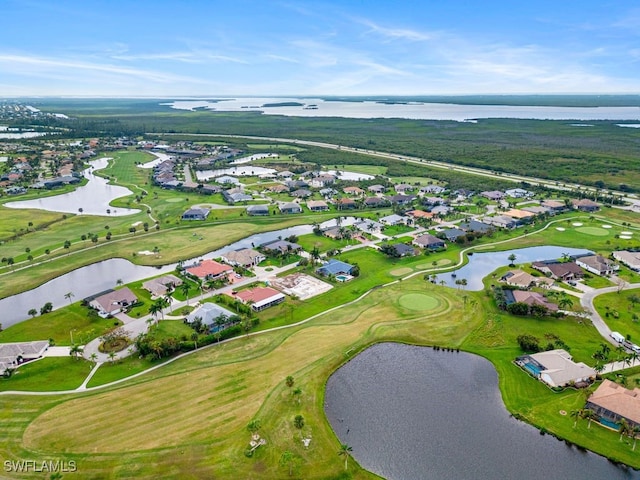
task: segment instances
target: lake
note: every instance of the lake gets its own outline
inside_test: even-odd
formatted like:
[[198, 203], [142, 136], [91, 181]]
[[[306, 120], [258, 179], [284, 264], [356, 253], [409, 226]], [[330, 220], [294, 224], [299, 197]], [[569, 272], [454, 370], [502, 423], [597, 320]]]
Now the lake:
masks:
[[503, 404], [498, 387], [498, 377], [493, 365], [484, 358], [472, 354], [438, 351], [429, 348], [382, 342], [369, 348], [335, 371], [326, 384], [325, 409], [329, 422], [340, 440], [353, 448], [353, 456], [364, 468], [389, 479], [455, 480], [502, 479], [534, 480], [553, 479], [611, 480], [640, 478], [638, 472], [615, 465], [595, 454], [570, 447], [550, 435], [541, 435], [538, 430], [511, 417]]
[[[180, 100], [163, 104], [175, 109], [186, 110], [205, 109], [215, 111], [258, 111], [267, 115], [276, 115], [310, 117], [379, 118], [393, 118], [464, 121], [489, 118], [510, 118], [550, 120], [616, 120], [629, 121], [640, 120], [640, 107], [566, 107], [491, 105], [473, 105], [417, 102], [395, 103], [381, 103], [373, 101], [331, 101], [315, 98], [257, 98], [237, 98], [221, 99], [215, 102], [204, 100]], [[299, 106], [278, 106], [264, 107], [265, 104], [279, 104], [289, 102], [304, 104]], [[314, 109], [304, 108], [314, 104]]]
[[139, 213], [141, 210], [110, 206], [111, 202], [117, 198], [128, 196], [134, 193], [127, 188], [109, 184], [109, 180], [96, 175], [92, 172], [107, 167], [109, 158], [102, 158], [89, 162], [91, 167], [83, 171], [84, 177], [88, 179], [88, 183], [71, 192], [38, 199], [9, 202], [3, 205], [9, 208], [24, 209], [39, 209], [54, 212], [79, 214], [79, 208], [82, 208], [82, 214], [89, 215], [112, 216], [124, 216]]
[[436, 283], [443, 281], [448, 287], [459, 288], [455, 283], [456, 280], [467, 279], [467, 285], [465, 289], [472, 291], [479, 291], [483, 289], [482, 279], [493, 272], [499, 267], [509, 265], [510, 262], [508, 258], [511, 254], [516, 254], [515, 264], [530, 263], [536, 261], [560, 259], [563, 254], [575, 255], [589, 253], [593, 252], [583, 249], [552, 246], [538, 246], [506, 251], [474, 253], [473, 255], [468, 257], [469, 261], [466, 265], [452, 272], [445, 273], [436, 275]]

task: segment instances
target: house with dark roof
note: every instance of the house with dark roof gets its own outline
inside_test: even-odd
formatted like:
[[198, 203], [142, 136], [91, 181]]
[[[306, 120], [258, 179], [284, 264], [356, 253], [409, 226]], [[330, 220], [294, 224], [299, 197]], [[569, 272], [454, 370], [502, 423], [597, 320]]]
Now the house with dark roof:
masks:
[[268, 242], [260, 246], [265, 252], [272, 253], [284, 254], [289, 253], [294, 253], [302, 249], [301, 245], [285, 240], [277, 240], [272, 242]]
[[397, 194], [399, 195], [394, 195], [385, 197], [391, 204], [398, 205], [405, 205], [409, 204], [417, 198], [415, 195], [407, 195]]
[[370, 192], [378, 194], [382, 194], [386, 191], [386, 187], [382, 185], [378, 184], [374, 184], [376, 185], [371, 185], [366, 188]]
[[267, 205], [251, 205], [246, 208], [246, 211], [248, 215], [255, 216], [260, 216], [269, 215], [269, 206]]
[[441, 239], [434, 236], [430, 234], [424, 234], [416, 237], [411, 243], [416, 246], [421, 248], [425, 248], [431, 250], [435, 250], [443, 248], [446, 248], [446, 243]]
[[387, 206], [389, 205], [388, 201], [383, 198], [379, 197], [368, 197], [363, 200], [363, 205], [368, 208], [375, 208]]
[[565, 281], [583, 278], [584, 272], [575, 262], [560, 262], [552, 260], [550, 261], [539, 261], [531, 263], [533, 268], [549, 276], [555, 280]]
[[192, 207], [183, 213], [181, 217], [182, 220], [205, 220], [209, 214], [210, 210], [206, 208], [202, 208]]
[[319, 268], [315, 272], [323, 276], [333, 276], [342, 274], [345, 275], [351, 275], [355, 267], [345, 262], [340, 261], [335, 259], [332, 259]]
[[484, 234], [492, 232], [495, 228], [489, 224], [475, 220], [469, 220], [471, 221], [459, 224], [459, 228], [465, 231], [476, 233], [480, 233]]
[[465, 236], [465, 232], [459, 229], [455, 228], [450, 228], [452, 229], [446, 229], [442, 231], [439, 235], [445, 237], [447, 241], [454, 242], [460, 237]]
[[485, 191], [480, 193], [480, 195], [488, 199], [493, 201], [497, 201], [501, 200], [505, 198], [505, 196], [504, 192], [498, 191]]
[[402, 243], [399, 243], [391, 245], [395, 252], [394, 256], [398, 257], [415, 256], [417, 252], [415, 248], [414, 248], [409, 245]]

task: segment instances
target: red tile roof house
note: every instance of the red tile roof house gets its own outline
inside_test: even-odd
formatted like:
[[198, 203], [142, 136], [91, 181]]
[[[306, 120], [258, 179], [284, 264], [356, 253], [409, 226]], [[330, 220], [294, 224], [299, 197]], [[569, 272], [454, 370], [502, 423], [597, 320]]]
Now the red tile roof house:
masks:
[[109, 316], [118, 314], [124, 309], [134, 303], [138, 300], [134, 293], [129, 288], [125, 287], [121, 289], [112, 291], [97, 297], [90, 301], [89, 305], [97, 310], [99, 315], [104, 318]]
[[257, 287], [251, 289], [243, 290], [235, 293], [234, 297], [246, 304], [250, 303], [251, 307], [254, 311], [260, 311], [282, 302], [286, 299], [285, 295], [270, 287]]
[[200, 280], [215, 280], [233, 273], [233, 267], [209, 259], [207, 259], [194, 266], [184, 269], [188, 274]]

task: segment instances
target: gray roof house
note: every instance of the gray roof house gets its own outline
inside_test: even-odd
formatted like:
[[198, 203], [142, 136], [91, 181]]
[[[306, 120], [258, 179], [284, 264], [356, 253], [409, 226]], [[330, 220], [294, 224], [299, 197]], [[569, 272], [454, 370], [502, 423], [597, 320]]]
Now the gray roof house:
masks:
[[334, 259], [332, 259], [315, 271], [319, 274], [325, 276], [344, 274], [350, 275], [353, 270], [354, 266], [344, 262]]
[[223, 315], [229, 318], [235, 315], [234, 313], [224, 308], [212, 303], [206, 302], [200, 307], [189, 314], [185, 319], [187, 323], [193, 323], [198, 318], [200, 318], [203, 324], [210, 326], [214, 325], [216, 319]]
[[124, 309], [138, 300], [134, 293], [127, 287], [125, 287], [118, 290], [113, 290], [95, 298], [89, 302], [90, 306], [96, 309], [101, 317], [105, 317], [119, 313]]
[[183, 213], [181, 219], [184, 220], [205, 220], [209, 214], [210, 210], [206, 208], [200, 208], [194, 207], [189, 209]]
[[284, 203], [280, 203], [278, 207], [281, 213], [286, 214], [293, 214], [302, 213], [302, 209], [300, 205], [294, 202], [288, 202]]
[[445, 242], [441, 239], [434, 236], [430, 234], [424, 234], [415, 238], [411, 243], [421, 248], [426, 248], [432, 250], [443, 248], [447, 248]]
[[267, 205], [250, 205], [252, 206], [248, 206], [246, 210], [248, 215], [254, 216], [258, 216], [269, 215], [269, 206]]

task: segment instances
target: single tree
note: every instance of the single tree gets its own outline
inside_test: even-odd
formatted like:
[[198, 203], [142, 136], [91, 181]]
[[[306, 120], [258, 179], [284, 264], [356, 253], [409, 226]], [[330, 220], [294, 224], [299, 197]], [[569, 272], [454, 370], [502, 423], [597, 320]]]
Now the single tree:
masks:
[[112, 363], [114, 363], [116, 356], [115, 352], [110, 352], [108, 355], [109, 361]]
[[297, 429], [301, 429], [303, 428], [305, 423], [304, 418], [302, 415], [296, 415], [294, 419], [294, 425]]
[[82, 348], [79, 345], [75, 344], [70, 347], [70, 355], [76, 359], [77, 361], [82, 352]]
[[253, 434], [257, 432], [261, 427], [261, 423], [259, 419], [255, 419], [250, 422], [247, 426], [248, 431]]
[[279, 460], [279, 465], [284, 467], [288, 467], [289, 476], [293, 476], [293, 471], [295, 459], [295, 455], [291, 451], [287, 450], [282, 453], [282, 454]]
[[573, 305], [574, 303], [570, 296], [566, 295], [563, 295], [560, 299], [558, 303], [558, 305], [561, 309], [565, 310], [570, 309]]
[[95, 352], [90, 355], [90, 359], [93, 363], [97, 363], [97, 361], [98, 357], [96, 353]]
[[621, 418], [617, 423], [619, 425], [619, 429], [620, 435], [619, 440], [621, 443], [623, 435], [630, 433], [630, 426], [628, 422], [625, 418]]
[[300, 403], [301, 399], [302, 390], [298, 387], [296, 387], [292, 392], [293, 395], [296, 399], [298, 404]]
[[294, 384], [294, 380], [293, 376], [289, 375], [288, 377], [287, 375], [285, 382], [288, 388], [289, 386], [289, 388], [293, 387]]
[[39, 312], [34, 308], [33, 308], [28, 311], [28, 315], [32, 316], [33, 319], [37, 314]]
[[347, 470], [348, 466], [348, 459], [351, 455], [353, 448], [344, 442], [343, 444], [341, 444], [339, 452], [338, 451], [339, 456], [344, 456], [345, 460], [345, 470]]
[[64, 296], [65, 299], [68, 299], [70, 304], [72, 303], [72, 300], [71, 300], [74, 296], [73, 292], [67, 292]]
[[509, 263], [510, 262], [509, 266], [512, 267], [516, 266], [515, 265], [514, 263], [517, 257], [514, 253], [513, 253], [508, 256]]
[[198, 333], [194, 331], [191, 335], [191, 339], [194, 343], [194, 346], [196, 350], [198, 347], [197, 341], [198, 339]]
[[191, 289], [191, 287], [189, 283], [185, 281], [185, 282], [181, 284], [179, 288], [180, 288], [181, 292], [185, 295], [186, 299], [187, 305], [189, 305], [189, 292]]

